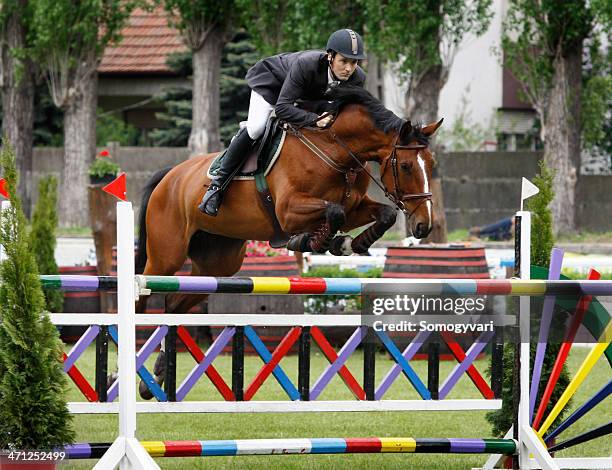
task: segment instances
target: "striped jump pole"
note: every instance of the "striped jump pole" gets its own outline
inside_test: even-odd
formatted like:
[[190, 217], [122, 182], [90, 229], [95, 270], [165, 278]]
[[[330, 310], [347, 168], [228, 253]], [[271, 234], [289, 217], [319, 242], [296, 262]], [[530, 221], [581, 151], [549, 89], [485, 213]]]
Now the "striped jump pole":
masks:
[[[516, 450], [516, 442], [511, 439], [481, 439], [461, 438], [439, 439], [375, 437], [371, 438], [321, 438], [275, 439], [216, 440], [202, 441], [144, 441], [139, 444], [153, 457], [182, 457], [256, 455], [326, 454], [381, 453], [434, 453], [457, 454], [474, 454], [497, 453], [511, 456]], [[98, 458], [110, 448], [110, 443], [80, 443], [64, 447], [69, 459], [79, 459]]]
[[[137, 275], [136, 279], [140, 289], [140, 294], [158, 293], [162, 294], [177, 293], [210, 294], [218, 293], [235, 294], [294, 295], [360, 295], [364, 286], [368, 284], [389, 285], [401, 284], [404, 294], [423, 295], [449, 295], [462, 296], [485, 295], [524, 296], [580, 296], [584, 295], [599, 296], [612, 296], [612, 280], [585, 281], [563, 280], [485, 279], [480, 280], [454, 279], [390, 279], [362, 278], [313, 278], [291, 277], [220, 277], [198, 276], [149, 276]], [[40, 277], [44, 289], [60, 289], [64, 291], [117, 291], [117, 278], [112, 276], [44, 275]]]

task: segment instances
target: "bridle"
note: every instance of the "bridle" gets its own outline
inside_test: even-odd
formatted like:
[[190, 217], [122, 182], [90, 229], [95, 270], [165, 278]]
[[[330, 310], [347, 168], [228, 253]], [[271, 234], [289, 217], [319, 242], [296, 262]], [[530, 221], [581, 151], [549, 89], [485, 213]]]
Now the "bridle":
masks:
[[419, 144], [401, 145], [397, 143], [399, 139], [399, 132], [394, 141], [390, 155], [385, 161], [384, 167], [381, 168], [381, 179], [390, 162], [394, 181], [394, 189], [393, 193], [386, 192], [386, 196], [401, 210], [406, 214], [407, 210], [403, 201], [422, 200], [416, 206], [408, 215], [409, 219], [413, 214], [424, 202], [431, 201], [432, 196], [432, 192], [410, 193], [405, 193], [400, 189], [399, 180], [399, 174], [397, 154], [397, 150], [422, 150], [428, 147], [424, 144]]
[[[432, 199], [432, 192], [410, 193], [405, 193], [400, 189], [397, 150], [421, 150], [427, 148], [427, 145], [421, 144], [402, 145], [398, 144], [399, 134], [395, 137], [390, 154], [385, 160], [385, 164], [381, 168], [381, 180], [390, 162], [392, 169], [394, 187], [392, 193], [369, 172], [367, 168], [352, 151], [345, 142], [340, 139], [331, 128], [327, 128], [334, 142], [343, 147], [355, 162], [355, 166], [346, 167], [339, 164], [318, 147], [299, 130], [304, 126], [297, 127], [287, 123], [286, 130], [297, 138], [316, 156], [333, 169], [343, 174], [346, 182], [346, 189], [344, 193], [342, 203], [350, 196], [350, 192], [358, 172], [364, 171], [367, 175], [383, 192], [386, 198], [398, 209], [410, 218], [423, 203]], [[413, 210], [409, 212], [405, 205], [405, 201], [421, 200]], [[320, 116], [317, 120], [324, 118], [327, 113]]]

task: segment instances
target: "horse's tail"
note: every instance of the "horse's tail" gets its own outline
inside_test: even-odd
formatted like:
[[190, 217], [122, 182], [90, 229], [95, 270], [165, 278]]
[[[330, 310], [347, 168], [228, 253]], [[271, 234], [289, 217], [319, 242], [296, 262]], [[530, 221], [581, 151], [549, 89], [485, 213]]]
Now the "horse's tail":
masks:
[[146, 244], [147, 239], [146, 220], [146, 216], [148, 205], [152, 192], [161, 181], [172, 168], [173, 167], [167, 167], [156, 172], [149, 180], [143, 189], [139, 217], [139, 229], [138, 248], [135, 260], [135, 272], [142, 275], [147, 261]]

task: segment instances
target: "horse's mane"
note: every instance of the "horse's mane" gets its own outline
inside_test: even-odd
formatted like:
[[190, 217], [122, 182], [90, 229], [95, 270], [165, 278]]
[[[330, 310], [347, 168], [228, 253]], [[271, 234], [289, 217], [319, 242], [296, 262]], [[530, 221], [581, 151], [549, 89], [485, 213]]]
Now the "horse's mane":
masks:
[[386, 108], [381, 102], [370, 94], [367, 90], [362, 87], [353, 85], [343, 85], [331, 88], [325, 95], [334, 100], [334, 105], [339, 113], [346, 104], [358, 104], [362, 105], [366, 108], [376, 127], [386, 133], [399, 130], [405, 121]]

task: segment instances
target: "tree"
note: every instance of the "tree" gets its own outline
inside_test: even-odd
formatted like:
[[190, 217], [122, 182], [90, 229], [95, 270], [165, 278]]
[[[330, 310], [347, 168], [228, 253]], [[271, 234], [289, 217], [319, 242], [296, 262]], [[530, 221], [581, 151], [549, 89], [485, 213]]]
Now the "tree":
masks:
[[5, 0], [0, 3], [0, 88], [2, 92], [2, 106], [4, 118], [2, 122], [2, 135], [13, 143], [19, 172], [22, 176], [19, 187], [19, 193], [22, 200], [25, 213], [29, 217], [31, 202], [31, 191], [34, 96], [35, 80], [35, 67], [27, 50], [31, 45], [30, 32], [32, 13], [32, 3], [25, 0]]
[[60, 221], [63, 226], [85, 225], [87, 221], [87, 168], [95, 153], [96, 136], [97, 68], [106, 45], [113, 41], [118, 41], [120, 31], [135, 6], [135, 1], [111, 0], [38, 0], [34, 3], [34, 43], [37, 57], [46, 70], [47, 79], [53, 101], [64, 113], [64, 164], [60, 192], [75, 194], [74, 198], [60, 198]]
[[[220, 78], [220, 139], [227, 146], [238, 128], [239, 122], [247, 119], [250, 90], [244, 78], [248, 69], [257, 61], [258, 57], [249, 36], [244, 32], [239, 32], [223, 49]], [[157, 114], [158, 119], [166, 123], [167, 127], [154, 130], [150, 135], [156, 146], [186, 146], [190, 135], [192, 111], [192, 93], [189, 89], [173, 87], [164, 91], [161, 100], [165, 104], [166, 112]], [[176, 54], [168, 60], [169, 67], [182, 76], [189, 76], [192, 72], [191, 52]]]
[[[53, 176], [47, 176], [39, 181], [38, 190], [38, 200], [32, 218], [32, 227], [29, 240], [32, 252], [35, 258], [38, 271], [48, 275], [58, 274], [59, 270], [55, 260], [56, 232], [58, 220], [57, 215], [57, 179]], [[61, 312], [63, 305], [63, 293], [59, 290], [49, 290], [44, 292], [47, 310], [51, 312]]]
[[[273, 55], [282, 52], [288, 52], [309, 49], [324, 49], [325, 45], [330, 34], [334, 31], [342, 28], [349, 27], [361, 32], [364, 21], [362, 9], [358, 2], [350, 2], [346, 0], [330, 1], [300, 0], [236, 0], [238, 8], [242, 11], [242, 22], [260, 53], [265, 56]], [[272, 12], [262, 16], [262, 11]]]
[[504, 25], [502, 44], [504, 62], [521, 84], [522, 90], [540, 117], [542, 139], [544, 143], [544, 160], [554, 173], [553, 188], [554, 197], [551, 207], [555, 233], [573, 231], [575, 227], [575, 199], [581, 152], [583, 56], [585, 41], [597, 33], [597, 26], [601, 26], [604, 31], [609, 31], [612, 14], [610, 3], [603, 1], [571, 0], [560, 2], [534, 2], [530, 0], [518, 0], [511, 3]]
[[18, 181], [13, 151], [5, 140], [0, 157], [0, 161], [11, 199], [11, 209], [2, 212], [0, 228], [0, 242], [4, 247], [7, 259], [0, 264], [0, 401], [0, 449], [51, 449], [73, 442], [72, 417], [69, 413], [65, 397], [67, 392], [67, 379], [62, 366], [62, 348], [57, 331], [44, 310], [45, 302], [34, 257], [26, 235], [26, 221], [16, 189]]
[[170, 16], [171, 24], [180, 31], [185, 44], [192, 51], [193, 71], [192, 125], [189, 145], [192, 155], [221, 150], [219, 132], [219, 77], [222, 51], [225, 44], [232, 38], [236, 14], [235, 4], [233, 0], [222, 2], [214, 0], [204, 0], [196, 2], [189, 0], [165, 0], [164, 5]]
[[[438, 106], [440, 93], [448, 79], [449, 72], [455, 57], [466, 35], [478, 36], [484, 33], [488, 28], [492, 14], [490, 10], [491, 0], [474, 0], [467, 2], [460, 0], [429, 0], [421, 2], [414, 2], [407, 0], [390, 0], [384, 3], [376, 0], [360, 0], [363, 7], [368, 46], [376, 53], [379, 59], [391, 66], [407, 84], [404, 100], [404, 108], [405, 116], [413, 121], [428, 123], [438, 120]], [[435, 169], [431, 189], [433, 194], [434, 224], [432, 232], [426, 241], [446, 242], [446, 229], [441, 182], [438, 170]]]
[[250, 89], [245, 78], [248, 69], [258, 61], [259, 57], [249, 35], [244, 32], [238, 32], [234, 38], [224, 47], [221, 69], [220, 96], [221, 109], [220, 122], [220, 135], [223, 142], [228, 145], [238, 129], [240, 122], [247, 120], [250, 95]]
[[[191, 89], [180, 87], [169, 87], [164, 89], [159, 98], [166, 108], [165, 112], [156, 113], [156, 117], [161, 121], [165, 123], [165, 127], [153, 130], [149, 135], [154, 145], [159, 146], [184, 147], [188, 145], [190, 135], [192, 126], [192, 107], [193, 95]], [[175, 73], [184, 78], [192, 76], [193, 72], [192, 63], [192, 54], [190, 50], [185, 52], [175, 53], [168, 57], [166, 63]]]

